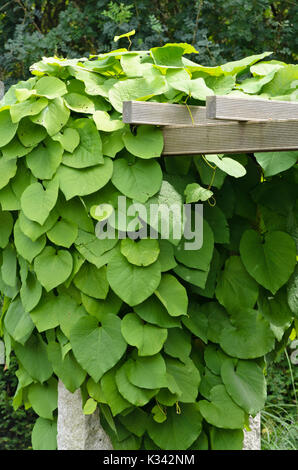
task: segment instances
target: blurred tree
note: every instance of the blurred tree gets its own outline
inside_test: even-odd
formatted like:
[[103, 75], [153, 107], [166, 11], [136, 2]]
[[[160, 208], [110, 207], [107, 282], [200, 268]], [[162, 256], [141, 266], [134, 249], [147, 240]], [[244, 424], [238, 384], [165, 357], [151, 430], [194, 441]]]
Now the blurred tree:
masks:
[[136, 28], [136, 34], [133, 39], [133, 48], [138, 49], [145, 49], [168, 42], [191, 42], [200, 52], [198, 60], [201, 64], [212, 65], [271, 49], [275, 58], [289, 62], [296, 62], [298, 55], [298, 3], [294, 0], [271, 1], [266, 0], [197, 0], [191, 2], [184, 0], [59, 0], [0, 0], [0, 78], [11, 83], [28, 76], [28, 67], [43, 55], [51, 56], [55, 54], [65, 57], [85, 56], [108, 51], [117, 47], [125, 47], [127, 41], [123, 38], [117, 46], [113, 41], [114, 37]]

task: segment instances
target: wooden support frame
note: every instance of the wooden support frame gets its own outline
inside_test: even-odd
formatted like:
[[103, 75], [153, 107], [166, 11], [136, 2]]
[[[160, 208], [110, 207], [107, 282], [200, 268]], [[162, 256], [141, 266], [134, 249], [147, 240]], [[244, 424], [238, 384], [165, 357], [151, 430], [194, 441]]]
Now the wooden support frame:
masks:
[[[162, 128], [164, 139], [163, 155], [179, 155], [229, 153], [237, 153], [298, 150], [298, 103], [266, 100], [251, 98], [246, 99], [218, 96], [207, 97], [207, 107], [192, 106], [134, 101], [124, 102], [123, 111], [123, 119], [125, 123], [138, 124], [158, 125]], [[254, 119], [251, 118], [254, 112]]]
[[214, 119], [207, 119], [206, 114], [206, 107], [200, 106], [189, 106], [178, 104], [161, 103], [153, 102], [131, 101], [127, 101], [123, 103], [123, 122], [130, 124], [143, 124], [164, 126], [165, 125], [193, 126], [193, 120], [195, 125], [199, 125], [209, 123], [214, 123]]
[[164, 144], [163, 155], [211, 154], [224, 153], [236, 153], [259, 152], [273, 151], [298, 150], [298, 122], [293, 121], [285, 122], [270, 122], [256, 123], [252, 122], [242, 123], [227, 123], [219, 125], [208, 124], [199, 126], [185, 127], [178, 126], [163, 127]]
[[221, 96], [208, 96], [206, 100], [206, 117], [209, 119], [234, 120], [239, 121], [266, 121], [271, 120], [275, 121], [286, 120], [298, 120], [298, 102], [290, 101], [267, 100], [258, 98], [240, 98]]

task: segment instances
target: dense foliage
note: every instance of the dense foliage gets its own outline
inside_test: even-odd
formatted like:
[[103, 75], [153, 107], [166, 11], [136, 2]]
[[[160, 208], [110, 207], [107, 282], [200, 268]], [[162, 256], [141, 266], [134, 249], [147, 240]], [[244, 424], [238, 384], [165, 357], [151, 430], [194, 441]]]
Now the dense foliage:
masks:
[[[13, 406], [31, 406], [39, 416], [33, 430], [33, 448], [56, 448], [57, 377], [72, 391], [82, 387], [85, 413], [91, 413], [99, 406], [102, 423], [117, 449], [161, 448], [166, 449], [242, 449], [243, 429], [248, 423], [248, 417], [263, 408], [266, 398], [265, 365], [286, 343], [298, 314], [296, 257], [297, 227], [297, 152], [226, 156], [222, 155], [162, 157], [163, 139], [160, 129], [150, 126], [131, 127], [122, 123], [122, 101], [138, 99], [174, 103], [203, 104], [207, 95], [223, 94], [293, 100], [297, 98], [298, 66], [270, 60], [266, 52], [220, 66], [204, 67], [183, 57], [196, 51], [188, 44], [171, 44], [148, 51], [130, 52], [124, 49], [87, 59], [44, 59], [31, 67], [33, 77], [10, 88], [0, 104], [0, 231], [1, 265], [0, 290], [5, 296], [0, 327], [5, 341], [7, 366], [11, 349], [15, 352], [19, 366], [17, 373], [19, 383]], [[133, 240], [129, 238], [119, 239], [117, 235], [146, 228], [141, 220], [130, 217], [123, 221], [118, 196], [126, 196], [128, 209], [135, 203], [176, 205], [182, 209], [183, 202], [204, 204], [204, 246], [194, 251], [186, 251], [183, 238]], [[116, 231], [116, 239], [99, 238], [104, 229], [98, 222], [110, 224]], [[159, 231], [158, 224], [149, 218], [148, 225]], [[104, 211], [97, 212], [98, 204], [109, 204]]]
[[198, 0], [191, 2], [184, 0], [167, 1], [149, 0], [134, 1], [130, 0], [87, 0], [3, 0], [0, 7], [0, 79], [12, 83], [28, 77], [29, 66], [43, 56], [51, 56], [55, 54], [65, 57], [75, 57], [106, 52], [112, 50], [114, 36], [136, 28], [136, 35], [133, 41], [134, 48], [145, 49], [171, 42], [187, 42], [192, 44], [200, 51], [199, 62], [205, 65], [213, 65], [267, 50], [273, 51], [276, 58], [290, 62], [297, 60], [298, 40], [297, 28], [298, 22], [298, 4], [292, 0], [275, 1], [267, 0]]
[[15, 375], [17, 368], [16, 360], [13, 358], [10, 368], [5, 370], [4, 371], [1, 365], [0, 372], [0, 420], [1, 424], [0, 429], [0, 450], [22, 450], [31, 449], [31, 434], [34, 423], [36, 419], [36, 415], [32, 409], [26, 410], [19, 408], [18, 410], [14, 410], [12, 404], [12, 399], [17, 387], [17, 378]]

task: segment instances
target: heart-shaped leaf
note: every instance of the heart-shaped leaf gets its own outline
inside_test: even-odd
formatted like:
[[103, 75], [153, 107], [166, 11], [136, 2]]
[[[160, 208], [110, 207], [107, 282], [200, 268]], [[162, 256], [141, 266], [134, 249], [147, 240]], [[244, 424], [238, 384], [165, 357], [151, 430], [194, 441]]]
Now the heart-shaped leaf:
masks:
[[53, 289], [67, 280], [70, 275], [72, 271], [73, 266], [73, 262], [71, 254], [65, 250], [60, 250], [56, 251], [53, 247], [47, 246], [40, 255], [35, 258], [34, 263], [34, 268], [38, 279], [42, 286], [48, 291]]
[[273, 231], [265, 234], [263, 242], [260, 234], [253, 230], [246, 230], [242, 236], [240, 244], [240, 252], [242, 261], [249, 274], [259, 283], [274, 294], [287, 282], [295, 267], [296, 263], [296, 250], [295, 243], [289, 234], [279, 231]]
[[52, 180], [48, 185], [45, 190], [41, 183], [34, 183], [27, 187], [23, 193], [21, 199], [21, 203], [22, 209], [26, 217], [31, 220], [37, 222], [41, 225], [43, 225], [48, 217], [51, 211], [54, 207], [56, 203], [58, 195], [58, 183], [56, 180]]
[[70, 340], [74, 354], [78, 362], [96, 382], [109, 370], [118, 362], [125, 352], [127, 345], [121, 333], [121, 320], [113, 314], [108, 314], [102, 321], [102, 326], [99, 328], [97, 319], [90, 317], [80, 318], [71, 329]]

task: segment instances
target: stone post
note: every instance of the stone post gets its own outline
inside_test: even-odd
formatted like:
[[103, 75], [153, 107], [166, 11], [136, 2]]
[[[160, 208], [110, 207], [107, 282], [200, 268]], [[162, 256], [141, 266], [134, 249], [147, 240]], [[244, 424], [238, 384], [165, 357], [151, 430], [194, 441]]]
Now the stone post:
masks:
[[58, 433], [57, 440], [58, 450], [111, 450], [112, 446], [109, 438], [100, 425], [98, 410], [91, 415], [84, 415], [82, 409], [82, 400], [80, 390], [72, 394], [66, 389], [61, 381], [59, 381], [58, 388]]
[[261, 415], [259, 412], [255, 417], [255, 418], [250, 417], [249, 423], [251, 431], [244, 431], [244, 437], [243, 450], [261, 450]]
[[1, 100], [4, 94], [4, 84], [1, 80], [0, 82], [0, 100]]

